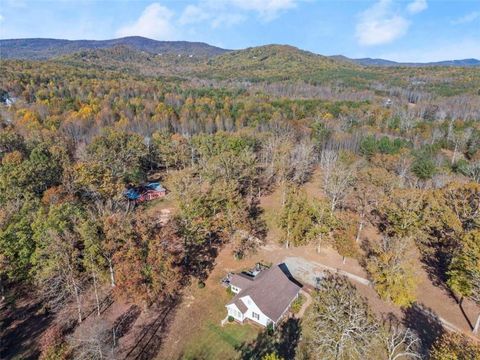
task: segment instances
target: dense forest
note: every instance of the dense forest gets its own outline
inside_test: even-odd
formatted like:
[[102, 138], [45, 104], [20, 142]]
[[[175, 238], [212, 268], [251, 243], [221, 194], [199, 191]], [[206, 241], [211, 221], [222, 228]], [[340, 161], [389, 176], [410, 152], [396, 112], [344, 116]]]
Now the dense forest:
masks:
[[[264, 242], [268, 228], [259, 205], [261, 197], [280, 188], [282, 198], [277, 223], [283, 235], [276, 240], [287, 248], [311, 245], [318, 251], [329, 246], [344, 258], [355, 258], [364, 267], [380, 299], [406, 310], [416, 306], [416, 266], [424, 267], [436, 285], [447, 290], [458, 303], [480, 304], [480, 70], [460, 67], [373, 68], [308, 53], [291, 47], [268, 46], [227, 53], [205, 59], [173, 55], [160, 56], [123, 47], [87, 50], [46, 61], [1, 60], [0, 68], [0, 289], [4, 308], [15, 313], [15, 298], [33, 296], [41, 303], [39, 311], [51, 320], [28, 351], [43, 359], [92, 359], [117, 358], [110, 327], [100, 321], [81, 341], [71, 336], [89, 315], [101, 317], [104, 300], [133, 302], [144, 312], [172, 305], [187, 286], [204, 286], [220, 250], [229, 244], [236, 259], [248, 258]], [[445, 333], [427, 341], [396, 318], [380, 319], [346, 279], [332, 274], [313, 292], [313, 302], [301, 324], [302, 335], [297, 348], [286, 355], [279, 350], [277, 333], [265, 335], [264, 343], [243, 351], [242, 358], [261, 359], [297, 358], [302, 359], [480, 359], [480, 349], [472, 334]], [[159, 179], [168, 191], [166, 200], [174, 210], [167, 220], [159, 217], [154, 203], [136, 204], [123, 195], [126, 189]], [[321, 197], [311, 196], [303, 187], [315, 172], [321, 176]], [[367, 226], [376, 230], [382, 237], [375, 241], [363, 234]], [[14, 320], [7, 317], [0, 320], [3, 330]], [[478, 332], [479, 322], [474, 317], [471, 330]]]

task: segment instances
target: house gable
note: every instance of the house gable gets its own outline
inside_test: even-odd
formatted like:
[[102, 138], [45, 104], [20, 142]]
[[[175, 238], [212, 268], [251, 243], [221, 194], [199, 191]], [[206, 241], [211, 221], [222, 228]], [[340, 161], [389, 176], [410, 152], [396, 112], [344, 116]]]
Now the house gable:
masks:
[[237, 294], [228, 305], [235, 304], [236, 308], [242, 312], [244, 318], [250, 319], [266, 327], [270, 323], [276, 323], [288, 310], [293, 300], [297, 298], [300, 287], [292, 281], [284, 272], [281, 267], [277, 265], [267, 270], [263, 271], [253, 279], [235, 275], [230, 285], [236, 287], [231, 290]]
[[244, 317], [261, 324], [264, 326], [266, 326], [273, 321], [266, 315], [263, 312], [257, 305], [251, 297], [247, 295], [248, 296], [245, 296], [240, 299], [247, 307], [248, 308], [244, 315]]

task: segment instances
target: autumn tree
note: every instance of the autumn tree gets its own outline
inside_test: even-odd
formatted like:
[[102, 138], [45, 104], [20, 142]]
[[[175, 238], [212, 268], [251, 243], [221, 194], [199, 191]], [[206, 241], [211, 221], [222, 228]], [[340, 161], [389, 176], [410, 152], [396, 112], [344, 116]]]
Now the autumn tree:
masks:
[[313, 303], [306, 314], [303, 325], [304, 342], [301, 351], [304, 357], [310, 359], [360, 359], [371, 358], [373, 352], [378, 343], [379, 327], [370, 311], [366, 302], [357, 293], [356, 289], [344, 278], [329, 274], [321, 279], [319, 287], [313, 295]]
[[431, 360], [480, 360], [480, 346], [462, 335], [452, 332], [446, 332], [434, 343], [429, 355]]
[[374, 247], [367, 261], [367, 269], [372, 279], [375, 288], [378, 293], [383, 299], [391, 301], [397, 305], [402, 306], [409, 306], [415, 299], [416, 287], [417, 283], [411, 258], [412, 247], [414, 246], [412, 240], [408, 238], [394, 238], [384, 237], [379, 245]]
[[279, 224], [284, 233], [283, 240], [287, 249], [291, 243], [294, 246], [305, 245], [316, 236], [315, 231], [315, 215], [311, 204], [307, 199], [306, 194], [299, 189], [292, 187], [288, 190], [286, 201], [279, 219]]
[[102, 255], [103, 245], [102, 240], [102, 234], [99, 230], [98, 226], [91, 220], [85, 220], [78, 227], [78, 231], [82, 239], [84, 248], [83, 251], [83, 265], [86, 271], [93, 282], [93, 286], [97, 311], [97, 315], [100, 316], [100, 305], [99, 288], [107, 276], [107, 261]]
[[[451, 262], [447, 273], [448, 277], [447, 283], [453, 291], [463, 297], [469, 297], [479, 304], [480, 304], [480, 230], [472, 230], [463, 236], [460, 247], [455, 253]], [[480, 314], [479, 314], [475, 323], [473, 331], [476, 333], [480, 330]]]
[[0, 219], [0, 256], [2, 259], [2, 265], [0, 269], [0, 278], [12, 281], [20, 281], [30, 278], [29, 273], [31, 266], [31, 258], [37, 245], [33, 239], [33, 234], [32, 223], [35, 217], [35, 214], [39, 206], [39, 201], [32, 198], [29, 198], [19, 204], [17, 203], [7, 203], [0, 211], [1, 215]]
[[163, 227], [156, 223], [154, 218], [140, 215], [126, 220], [131, 222], [133, 230], [131, 234], [115, 253], [113, 257], [116, 266], [115, 270], [116, 282], [115, 293], [120, 297], [130, 299], [147, 305], [164, 300], [174, 295], [179, 286], [181, 275], [179, 271], [183, 249], [180, 245], [181, 241], [178, 237], [175, 230], [168, 227]]
[[73, 296], [76, 304], [79, 322], [83, 320], [82, 311], [82, 293], [84, 282], [84, 271], [81, 259], [81, 253], [82, 245], [75, 227], [82, 217], [81, 210], [72, 205], [62, 204], [51, 208], [46, 212], [40, 211], [33, 225], [34, 233], [33, 237], [36, 243], [36, 248], [32, 258], [34, 276], [39, 286], [54, 308], [62, 305]]
[[390, 195], [395, 187], [396, 181], [394, 176], [385, 169], [374, 167], [366, 167], [359, 170], [357, 174], [357, 181], [354, 186], [353, 199], [356, 212], [357, 211], [359, 219], [357, 232], [355, 238], [357, 243], [360, 240], [364, 226], [366, 225], [366, 222], [370, 220], [372, 212], [378, 208], [381, 201]]
[[98, 162], [103, 167], [107, 168], [111, 173], [114, 178], [123, 180], [125, 183], [132, 182], [138, 182], [144, 178], [144, 164], [148, 151], [146, 146], [142, 138], [136, 134], [120, 132], [113, 130], [108, 130], [105, 135], [94, 138], [87, 148], [87, 155], [89, 160]]
[[345, 263], [347, 257], [356, 258], [359, 253], [359, 249], [358, 245], [355, 240], [357, 229], [358, 217], [354, 214], [350, 212], [339, 212], [336, 217], [336, 225], [333, 233], [333, 237], [332, 244], [335, 249], [343, 258], [343, 263]]
[[166, 132], [156, 132], [152, 135], [150, 150], [150, 157], [149, 161], [154, 163], [158, 168], [165, 168], [167, 172], [173, 169], [180, 169], [184, 168], [191, 163], [191, 149], [188, 143], [187, 139], [178, 134], [174, 134], [172, 135]]
[[285, 204], [282, 209], [278, 222], [280, 227], [283, 231], [283, 236], [282, 240], [288, 249], [289, 245], [297, 246], [305, 245], [315, 241], [318, 252], [323, 241], [331, 235], [333, 230], [339, 227], [337, 220], [329, 207], [325, 201], [316, 199], [309, 199], [304, 191], [293, 185], [289, 187]]

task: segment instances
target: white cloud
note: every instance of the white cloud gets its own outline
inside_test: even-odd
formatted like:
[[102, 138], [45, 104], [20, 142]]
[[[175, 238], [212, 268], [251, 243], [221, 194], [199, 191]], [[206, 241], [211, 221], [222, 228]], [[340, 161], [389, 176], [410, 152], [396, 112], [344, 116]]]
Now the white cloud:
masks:
[[476, 39], [463, 39], [465, 40], [460, 40], [453, 43], [444, 43], [432, 44], [432, 46], [426, 48], [424, 47], [416, 49], [405, 50], [380, 54], [378, 57], [401, 62], [429, 62], [447, 60], [454, 60], [472, 58], [480, 59], [480, 40]]
[[142, 36], [162, 40], [173, 40], [179, 38], [179, 35], [172, 22], [174, 15], [174, 13], [166, 7], [161, 5], [158, 3], [152, 3], [146, 7], [138, 19], [134, 23], [122, 27], [116, 32], [117, 36], [123, 37], [126, 36]]
[[231, 3], [237, 7], [244, 10], [253, 11], [257, 12], [260, 16], [262, 18], [267, 21], [274, 19], [282, 11], [288, 10], [296, 7], [298, 0], [231, 0]]
[[188, 25], [209, 22], [212, 28], [218, 28], [225, 25], [227, 27], [235, 25], [245, 20], [246, 16], [242, 13], [237, 11], [233, 11], [225, 6], [226, 3], [215, 0], [210, 0], [197, 4], [199, 5], [188, 5], [183, 11], [180, 17], [179, 22], [180, 25]]
[[356, 27], [356, 38], [361, 45], [368, 46], [380, 45], [389, 43], [405, 35], [407, 32], [411, 22], [401, 16], [391, 11], [391, 0], [379, 0], [377, 3], [362, 13]]
[[199, 0], [195, 5], [191, 4], [186, 6], [179, 20], [179, 24], [184, 25], [191, 24], [195, 24], [208, 21], [213, 29], [223, 26], [232, 26], [245, 21], [250, 14], [257, 14], [262, 21], [271, 21], [280, 15], [280, 13], [296, 7], [299, 0]]
[[412, 2], [408, 4], [407, 9], [408, 12], [412, 14], [416, 14], [421, 12], [427, 9], [428, 7], [427, 0], [413, 0]]
[[202, 7], [195, 5], [188, 5], [183, 11], [178, 22], [182, 25], [192, 24], [202, 22], [209, 19], [211, 17]]
[[472, 12], [463, 16], [452, 21], [452, 24], [456, 25], [469, 23], [474, 21], [478, 19], [480, 19], [480, 11], [475, 11], [473, 12]]
[[224, 26], [229, 27], [240, 23], [246, 20], [246, 16], [242, 14], [236, 13], [221, 13], [212, 18], [211, 25], [214, 29]]

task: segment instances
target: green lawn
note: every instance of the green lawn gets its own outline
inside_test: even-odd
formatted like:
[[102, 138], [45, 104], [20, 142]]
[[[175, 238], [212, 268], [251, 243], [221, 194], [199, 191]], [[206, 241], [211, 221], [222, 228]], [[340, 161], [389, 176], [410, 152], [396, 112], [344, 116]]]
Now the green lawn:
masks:
[[256, 338], [258, 331], [253, 326], [249, 325], [231, 324], [227, 324], [223, 327], [218, 324], [207, 322], [194, 341], [188, 343], [184, 350], [183, 359], [187, 360], [212, 359], [234, 359], [238, 357], [238, 353], [236, 349], [245, 342], [249, 342]]
[[[214, 276], [211, 280], [215, 285], [210, 285], [203, 289], [195, 289], [195, 297], [200, 300], [197, 304], [195, 318], [194, 320], [196, 324], [194, 331], [185, 335], [183, 339], [182, 354], [181, 359], [210, 360], [215, 360], [220, 359], [225, 360], [238, 358], [238, 352], [236, 349], [245, 342], [250, 342], [257, 337], [259, 330], [255, 327], [249, 324], [227, 323], [222, 328], [220, 321], [227, 315], [225, 304], [232, 298], [234, 294], [229, 293], [222, 287], [218, 285], [220, 280]], [[192, 313], [189, 318], [193, 317]]]

